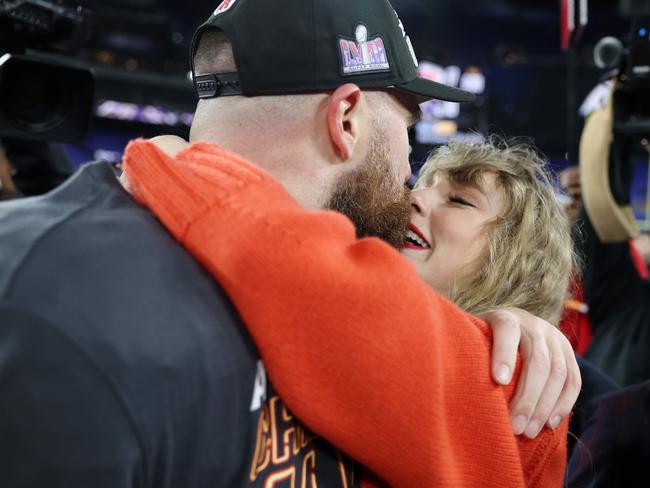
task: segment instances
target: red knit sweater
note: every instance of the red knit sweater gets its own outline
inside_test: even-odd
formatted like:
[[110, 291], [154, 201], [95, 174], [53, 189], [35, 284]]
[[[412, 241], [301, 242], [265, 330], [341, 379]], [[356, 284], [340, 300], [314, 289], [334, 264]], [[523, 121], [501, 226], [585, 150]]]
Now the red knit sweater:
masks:
[[172, 159], [148, 141], [131, 142], [125, 154], [125, 168], [134, 197], [153, 211], [179, 242], [186, 246], [226, 290], [241, 315], [258, 348], [277, 391], [294, 414], [309, 427], [395, 487], [458, 487], [561, 486], [566, 462], [567, 419], [554, 432], [546, 428], [534, 441], [512, 435], [508, 407], [514, 387], [500, 387], [490, 377], [491, 334], [487, 326], [430, 289], [398, 252], [376, 238], [356, 239], [354, 226], [343, 215], [328, 211], [306, 211], [266, 172], [228, 151], [207, 143], [195, 143]]

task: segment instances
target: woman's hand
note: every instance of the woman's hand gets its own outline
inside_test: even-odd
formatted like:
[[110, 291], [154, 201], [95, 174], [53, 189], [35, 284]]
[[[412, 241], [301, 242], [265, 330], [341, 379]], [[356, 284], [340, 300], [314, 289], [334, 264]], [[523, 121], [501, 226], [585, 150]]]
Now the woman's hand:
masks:
[[177, 153], [189, 146], [189, 143], [180, 137], [172, 135], [162, 135], [150, 139], [150, 141], [160, 148], [160, 149], [171, 157], [175, 157]]
[[[189, 146], [189, 143], [180, 137], [173, 135], [161, 135], [148, 140], [154, 144], [165, 153], [169, 156], [173, 158], [181, 151]], [[120, 177], [120, 181], [127, 192], [132, 193], [127, 173], [125, 170]]]
[[493, 310], [479, 316], [491, 326], [493, 332], [492, 375], [499, 384], [508, 384], [511, 380], [516, 361], [518, 348], [520, 349], [522, 360], [522, 372], [510, 407], [513, 432], [517, 435], [524, 433], [529, 438], [535, 438], [545, 424], [554, 429], [570, 412], [577, 399], [582, 383], [579, 368], [573, 351], [568, 340], [559, 329], [547, 322], [523, 310], [515, 308]]

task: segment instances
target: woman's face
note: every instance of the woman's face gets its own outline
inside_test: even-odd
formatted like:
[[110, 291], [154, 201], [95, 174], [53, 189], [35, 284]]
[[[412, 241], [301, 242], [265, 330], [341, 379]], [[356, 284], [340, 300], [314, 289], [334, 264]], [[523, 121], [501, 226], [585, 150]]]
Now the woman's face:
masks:
[[415, 267], [421, 277], [435, 289], [446, 295], [455, 283], [461, 287], [463, 278], [472, 276], [477, 272], [478, 260], [487, 251], [489, 226], [503, 211], [503, 196], [494, 173], [485, 173], [480, 187], [452, 182], [444, 177], [437, 177], [432, 186], [411, 191], [411, 221], [407, 235], [407, 241], [401, 252]]

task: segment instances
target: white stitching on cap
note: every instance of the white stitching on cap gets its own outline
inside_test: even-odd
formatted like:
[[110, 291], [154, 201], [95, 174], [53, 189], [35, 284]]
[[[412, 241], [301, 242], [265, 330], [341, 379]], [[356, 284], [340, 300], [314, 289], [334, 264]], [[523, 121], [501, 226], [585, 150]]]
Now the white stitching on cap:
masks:
[[213, 14], [213, 16], [215, 16], [223, 13], [230, 9], [235, 4], [237, 0], [223, 0], [216, 9]]

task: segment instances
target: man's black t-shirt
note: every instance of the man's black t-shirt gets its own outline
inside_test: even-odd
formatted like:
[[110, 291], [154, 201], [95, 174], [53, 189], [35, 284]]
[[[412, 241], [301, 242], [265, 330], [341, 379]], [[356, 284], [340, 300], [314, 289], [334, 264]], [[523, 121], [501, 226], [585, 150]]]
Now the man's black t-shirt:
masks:
[[331, 446], [304, 429], [284, 407], [268, 382], [257, 352], [226, 295], [193, 258], [163, 228], [151, 213], [137, 206], [121, 186], [107, 163], [88, 164], [59, 189], [43, 196], [0, 204], [0, 486], [5, 487], [170, 487], [313, 486], [339, 487], [356, 485], [350, 464]]

